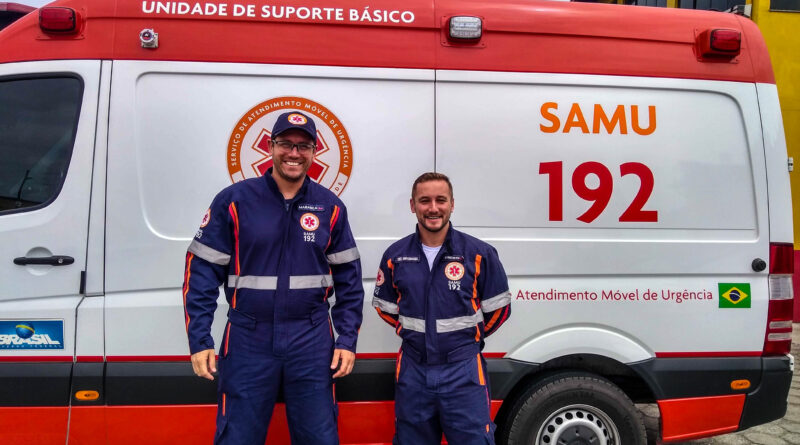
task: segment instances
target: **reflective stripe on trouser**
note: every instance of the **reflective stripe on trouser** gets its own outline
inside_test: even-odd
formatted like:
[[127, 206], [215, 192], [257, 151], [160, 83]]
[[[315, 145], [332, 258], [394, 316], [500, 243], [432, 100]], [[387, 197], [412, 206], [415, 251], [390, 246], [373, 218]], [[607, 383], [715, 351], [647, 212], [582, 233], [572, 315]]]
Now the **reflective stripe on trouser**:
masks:
[[468, 359], [453, 363], [438, 365], [429, 365], [421, 364], [407, 357], [402, 360], [398, 372], [395, 395], [396, 432], [393, 441], [393, 445], [440, 445], [443, 432], [448, 443], [462, 445], [493, 445], [495, 425], [491, 420], [488, 376], [485, 370], [485, 361], [477, 355]]
[[214, 444], [219, 445], [264, 445], [266, 438], [267, 430], [279, 391], [283, 388], [287, 416], [292, 443], [314, 445], [338, 445], [337, 410], [334, 399], [330, 366], [333, 350], [333, 341], [327, 316], [308, 320], [295, 320], [285, 323], [289, 333], [289, 352], [284, 356], [274, 356], [272, 347], [275, 328], [272, 323], [260, 322], [249, 325], [237, 324], [235, 317], [223, 343], [228, 343], [227, 353], [219, 362], [219, 390], [216, 434]]

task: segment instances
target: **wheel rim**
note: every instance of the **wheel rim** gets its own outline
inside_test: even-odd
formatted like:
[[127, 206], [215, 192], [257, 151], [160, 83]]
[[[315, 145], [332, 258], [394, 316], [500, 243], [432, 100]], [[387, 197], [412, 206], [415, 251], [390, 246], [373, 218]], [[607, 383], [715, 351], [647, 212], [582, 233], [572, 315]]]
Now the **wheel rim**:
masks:
[[601, 410], [595, 407], [586, 405], [571, 405], [562, 408], [550, 415], [542, 425], [537, 434], [534, 445], [619, 445], [619, 433], [613, 421]]

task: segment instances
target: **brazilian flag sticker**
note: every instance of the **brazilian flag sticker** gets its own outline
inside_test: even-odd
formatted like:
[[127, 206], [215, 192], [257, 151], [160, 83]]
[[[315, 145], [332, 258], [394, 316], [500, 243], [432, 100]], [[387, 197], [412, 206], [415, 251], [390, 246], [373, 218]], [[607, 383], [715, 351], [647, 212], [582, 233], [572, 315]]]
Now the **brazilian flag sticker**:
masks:
[[751, 291], [749, 283], [718, 283], [719, 295], [719, 308], [751, 308], [751, 299], [750, 295]]

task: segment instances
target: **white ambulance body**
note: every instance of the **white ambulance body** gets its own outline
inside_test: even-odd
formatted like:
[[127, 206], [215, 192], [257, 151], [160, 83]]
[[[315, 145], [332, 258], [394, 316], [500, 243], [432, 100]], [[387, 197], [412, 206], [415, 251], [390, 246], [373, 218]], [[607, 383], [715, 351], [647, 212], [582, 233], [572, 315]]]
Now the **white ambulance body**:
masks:
[[[210, 443], [214, 428], [216, 384], [194, 377], [189, 363], [181, 294], [185, 251], [215, 193], [233, 182], [263, 174], [272, 162], [263, 148], [276, 116], [289, 109], [311, 114], [319, 130], [320, 151], [309, 174], [344, 200], [365, 268], [365, 307], [355, 373], [337, 383], [342, 443], [389, 443], [393, 433], [393, 360], [401, 342], [370, 308], [373, 273], [386, 246], [415, 229], [408, 203], [412, 181], [426, 170], [449, 174], [455, 190], [454, 226], [496, 246], [509, 277], [512, 317], [486, 344], [499, 443], [556, 443], [571, 428], [609, 444], [643, 443], [644, 430], [631, 402], [659, 403], [662, 440], [672, 442], [746, 429], [784, 416], [791, 377], [792, 225], [787, 156], [775, 83], [764, 43], [753, 22], [731, 14], [527, 0], [471, 1], [239, 2], [59, 0], [0, 31], [0, 442], [48, 444]], [[268, 444], [289, 444], [282, 406], [277, 407]], [[221, 297], [213, 326], [218, 341], [228, 305]]]

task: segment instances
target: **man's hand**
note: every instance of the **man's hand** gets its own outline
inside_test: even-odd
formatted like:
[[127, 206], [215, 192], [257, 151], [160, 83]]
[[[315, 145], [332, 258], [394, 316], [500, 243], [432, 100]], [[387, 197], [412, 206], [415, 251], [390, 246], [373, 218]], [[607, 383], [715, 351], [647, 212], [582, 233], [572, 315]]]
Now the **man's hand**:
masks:
[[217, 371], [216, 366], [215, 349], [207, 349], [191, 355], [191, 359], [194, 373], [198, 376], [210, 380], [214, 380], [212, 373]]
[[333, 376], [333, 378], [343, 377], [349, 374], [353, 369], [355, 358], [355, 353], [352, 352], [345, 349], [334, 349], [333, 359], [330, 366], [332, 370], [339, 368], [337, 372]]

